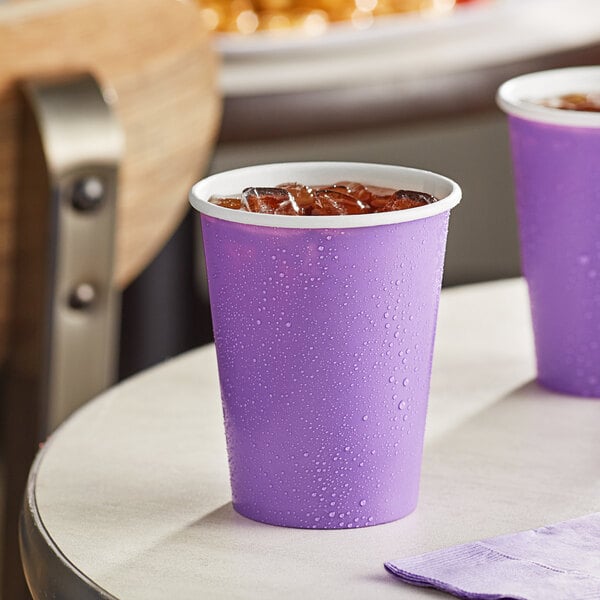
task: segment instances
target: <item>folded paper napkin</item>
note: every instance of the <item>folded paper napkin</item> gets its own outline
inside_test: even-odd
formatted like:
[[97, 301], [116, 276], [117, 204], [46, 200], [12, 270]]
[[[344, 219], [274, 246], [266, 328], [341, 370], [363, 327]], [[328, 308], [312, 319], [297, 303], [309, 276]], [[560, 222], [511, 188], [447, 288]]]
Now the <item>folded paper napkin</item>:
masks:
[[404, 582], [419, 586], [432, 587], [465, 599], [498, 600], [600, 600], [600, 512], [541, 528], [484, 540], [385, 563], [385, 567]]

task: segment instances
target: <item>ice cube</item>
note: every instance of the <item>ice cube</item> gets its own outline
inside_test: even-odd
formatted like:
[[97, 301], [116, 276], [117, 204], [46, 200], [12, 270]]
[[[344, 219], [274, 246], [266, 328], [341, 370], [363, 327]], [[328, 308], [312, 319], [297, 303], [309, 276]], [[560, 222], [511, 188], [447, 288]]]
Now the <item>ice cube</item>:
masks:
[[275, 210], [275, 214], [280, 215], [285, 215], [294, 216], [307, 214], [306, 213], [305, 209], [300, 208], [295, 200], [292, 196], [292, 198], [281, 203], [277, 209]]
[[395, 189], [371, 185], [363, 185], [359, 183], [343, 181], [335, 184], [334, 188], [343, 187], [346, 189], [348, 194], [373, 207], [373, 202], [378, 203], [382, 206], [390, 198], [388, 197], [395, 193]]
[[326, 188], [319, 188], [314, 191], [315, 201], [311, 214], [316, 216], [327, 215], [340, 215], [359, 214], [369, 212], [369, 207], [361, 201], [347, 194], [330, 187]]
[[242, 195], [242, 204], [248, 211], [257, 213], [274, 214], [283, 203], [294, 201], [293, 196], [286, 190], [280, 188], [258, 187], [251, 187], [243, 190]]
[[223, 197], [217, 196], [213, 196], [208, 200], [212, 203], [226, 208], [238, 210], [243, 210], [241, 196], [229, 196]]
[[422, 205], [434, 203], [438, 200], [433, 196], [424, 192], [421, 192], [409, 190], [397, 190], [394, 194], [396, 198], [408, 200], [418, 204], [414, 205]]
[[389, 197], [383, 205], [378, 202], [371, 205], [376, 209], [376, 212], [384, 212], [408, 209], [422, 206], [437, 201], [434, 197], [426, 193], [406, 190], [399, 190]]
[[312, 188], [298, 183], [284, 183], [277, 187], [279, 187], [288, 191], [293, 195], [297, 204], [300, 209], [309, 209], [315, 202], [314, 193]]

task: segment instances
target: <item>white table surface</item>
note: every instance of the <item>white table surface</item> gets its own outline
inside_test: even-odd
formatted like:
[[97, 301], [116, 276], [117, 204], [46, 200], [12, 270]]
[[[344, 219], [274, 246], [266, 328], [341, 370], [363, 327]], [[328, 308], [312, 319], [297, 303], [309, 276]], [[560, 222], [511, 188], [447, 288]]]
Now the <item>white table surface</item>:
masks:
[[597, 511], [600, 494], [600, 402], [551, 394], [532, 383], [534, 364], [526, 290], [520, 279], [450, 289], [442, 293], [419, 507], [415, 513], [397, 523], [355, 530], [332, 531], [296, 530], [259, 524], [235, 514], [231, 505], [214, 349], [212, 345], [179, 357], [115, 387], [78, 412], [56, 432], [43, 450], [32, 485], [38, 513], [50, 539], [69, 564], [118, 599], [279, 598], [442, 598], [440, 593], [401, 584], [383, 569], [384, 561], [486, 537], [531, 528]]

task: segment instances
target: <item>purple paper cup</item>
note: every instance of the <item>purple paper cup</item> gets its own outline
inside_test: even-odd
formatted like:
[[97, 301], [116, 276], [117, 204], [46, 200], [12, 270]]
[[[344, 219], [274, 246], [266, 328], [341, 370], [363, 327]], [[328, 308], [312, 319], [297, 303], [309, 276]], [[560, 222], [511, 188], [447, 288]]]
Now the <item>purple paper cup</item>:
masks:
[[[386, 165], [326, 162], [279, 164], [245, 168], [211, 176], [192, 187], [191, 202], [201, 217], [226, 434], [234, 508], [245, 517], [275, 525], [304, 528], [332, 529], [369, 526], [396, 520], [414, 511], [417, 501], [423, 439], [439, 293], [441, 285], [449, 211], [460, 201], [460, 189], [454, 182], [434, 173]], [[278, 216], [235, 211], [207, 202], [212, 195], [238, 194], [243, 188], [271, 186], [293, 181], [311, 185], [328, 184], [343, 180], [430, 193], [441, 200], [426, 206], [395, 212], [347, 216]]]
[[539, 383], [553, 390], [577, 396], [600, 397], [600, 113], [571, 111], [543, 106], [538, 102], [570, 93], [600, 93], [600, 67], [579, 67], [535, 73], [510, 80], [500, 87], [497, 99], [500, 107], [508, 113], [513, 160], [523, 273], [528, 283], [535, 340]]

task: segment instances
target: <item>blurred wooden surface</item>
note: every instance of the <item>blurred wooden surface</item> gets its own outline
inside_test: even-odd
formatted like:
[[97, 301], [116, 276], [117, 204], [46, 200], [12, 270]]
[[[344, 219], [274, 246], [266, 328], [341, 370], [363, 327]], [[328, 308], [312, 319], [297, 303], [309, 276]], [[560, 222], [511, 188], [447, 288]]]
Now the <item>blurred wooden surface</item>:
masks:
[[89, 71], [98, 77], [108, 94], [116, 99], [116, 111], [125, 133], [126, 149], [121, 174], [117, 225], [116, 280], [122, 288], [148, 263], [167, 240], [186, 211], [188, 189], [206, 167], [220, 119], [220, 101], [217, 89], [217, 62], [195, 5], [174, 0], [12, 0], [0, 5], [0, 364], [5, 359], [11, 294], [12, 269], [11, 264], [14, 246], [14, 205], [19, 137], [20, 109], [16, 83], [25, 78]]

